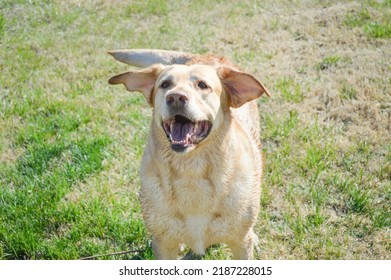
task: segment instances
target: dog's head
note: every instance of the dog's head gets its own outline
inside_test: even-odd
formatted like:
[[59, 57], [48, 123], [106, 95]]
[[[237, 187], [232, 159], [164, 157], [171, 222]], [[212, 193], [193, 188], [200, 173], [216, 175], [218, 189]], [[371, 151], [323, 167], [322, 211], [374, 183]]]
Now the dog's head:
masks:
[[[261, 96], [265, 91], [268, 95], [267, 89], [251, 75], [223, 65], [191, 64], [177, 64], [169, 65], [155, 64], [150, 67], [139, 71], [131, 71], [113, 77], [109, 80], [109, 84], [124, 84], [129, 91], [138, 91], [144, 94], [150, 104], [154, 109], [154, 120], [159, 128], [165, 133], [172, 149], [177, 152], [188, 152], [196, 148], [198, 144], [205, 140], [214, 129], [218, 129], [222, 125], [224, 113], [228, 111], [230, 107], [237, 108], [248, 102]], [[170, 52], [171, 56], [165, 56], [173, 60], [172, 55], [180, 54], [190, 56], [189, 54]], [[152, 59], [147, 64], [151, 64], [155, 62], [166, 62], [161, 60], [156, 61]], [[133, 62], [125, 61], [129, 64], [140, 65]], [[119, 60], [123, 61], [123, 55], [120, 59], [114, 55]], [[150, 60], [152, 56], [145, 56]]]

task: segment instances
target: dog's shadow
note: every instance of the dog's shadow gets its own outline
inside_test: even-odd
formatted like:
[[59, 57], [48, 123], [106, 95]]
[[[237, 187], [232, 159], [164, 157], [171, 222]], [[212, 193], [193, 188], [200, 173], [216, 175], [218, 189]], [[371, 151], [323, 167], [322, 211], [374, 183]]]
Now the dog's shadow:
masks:
[[[225, 245], [220, 244], [216, 244], [211, 246], [206, 249], [206, 254], [202, 255], [196, 254], [187, 248], [183, 248], [179, 256], [179, 260], [201, 260], [216, 259], [222, 259], [220, 258], [227, 259], [228, 256], [231, 257], [229, 251]], [[153, 254], [152, 246], [148, 246], [148, 247], [141, 251], [136, 254], [133, 254], [130, 258], [130, 260], [141, 260], [154, 259]]]

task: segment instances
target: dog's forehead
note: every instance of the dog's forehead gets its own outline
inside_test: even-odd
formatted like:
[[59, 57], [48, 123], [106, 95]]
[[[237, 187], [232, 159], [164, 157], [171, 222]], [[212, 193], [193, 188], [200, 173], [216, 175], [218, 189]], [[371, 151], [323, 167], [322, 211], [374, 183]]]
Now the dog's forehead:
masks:
[[219, 78], [215, 68], [211, 66], [207, 65], [173, 65], [166, 68], [160, 75], [158, 80], [171, 80], [179, 82], [189, 80], [204, 80], [219, 83]]

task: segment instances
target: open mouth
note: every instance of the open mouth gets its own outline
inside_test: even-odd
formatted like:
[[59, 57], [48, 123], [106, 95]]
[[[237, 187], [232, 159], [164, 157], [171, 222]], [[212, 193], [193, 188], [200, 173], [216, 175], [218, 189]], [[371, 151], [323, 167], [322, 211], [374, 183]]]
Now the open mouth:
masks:
[[208, 120], [194, 122], [184, 116], [180, 115], [176, 115], [176, 116], [167, 120], [163, 122], [163, 127], [165, 132], [171, 143], [172, 149], [178, 152], [184, 151], [188, 148], [197, 144], [207, 137], [211, 129], [212, 125]]

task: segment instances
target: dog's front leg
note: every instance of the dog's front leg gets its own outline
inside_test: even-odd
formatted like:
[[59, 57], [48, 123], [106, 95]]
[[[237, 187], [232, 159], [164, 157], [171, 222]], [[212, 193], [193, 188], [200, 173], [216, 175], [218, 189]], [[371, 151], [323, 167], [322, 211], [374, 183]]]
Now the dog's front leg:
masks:
[[177, 259], [179, 247], [179, 244], [165, 241], [154, 238], [153, 241], [152, 245], [155, 257], [155, 259], [160, 260], [173, 260]]
[[256, 247], [258, 242], [258, 238], [256, 235], [253, 231], [253, 229], [250, 229], [248, 233], [246, 234], [244, 238], [240, 238], [235, 242], [230, 243], [229, 246], [232, 252], [233, 256], [234, 259], [241, 260], [248, 260], [253, 259], [253, 250], [255, 245]]

